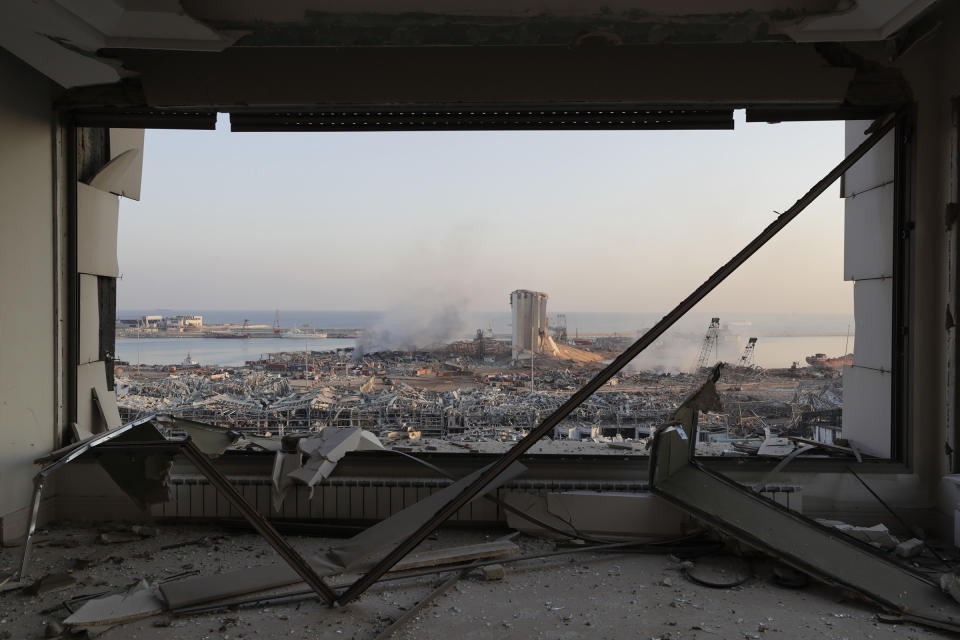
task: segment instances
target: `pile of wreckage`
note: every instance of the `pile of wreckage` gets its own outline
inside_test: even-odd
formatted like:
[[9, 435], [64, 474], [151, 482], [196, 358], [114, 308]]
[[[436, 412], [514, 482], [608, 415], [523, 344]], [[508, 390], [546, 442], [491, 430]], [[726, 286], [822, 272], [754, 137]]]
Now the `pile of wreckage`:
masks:
[[[123, 419], [132, 420], [158, 412], [224, 426], [253, 435], [312, 431], [324, 427], [361, 427], [380, 435], [398, 431], [416, 432], [425, 437], [459, 440], [513, 438], [528, 431], [546, 415], [556, 410], [570, 395], [561, 391], [524, 391], [495, 387], [449, 391], [425, 391], [402, 383], [376, 390], [370, 382], [354, 387], [319, 386], [304, 392], [291, 393], [288, 379], [260, 372], [212, 381], [208, 377], [192, 374], [148, 380], [117, 378], [118, 402]], [[651, 427], [661, 422], [680, 400], [675, 390], [666, 390], [656, 393], [630, 393], [609, 391], [595, 395], [579, 406], [554, 437], [582, 439], [597, 434], [635, 439], [648, 436]]]
[[[118, 378], [118, 402], [123, 418], [132, 421], [157, 412], [229, 428], [244, 435], [242, 446], [249, 442], [271, 450], [279, 449], [281, 435], [312, 433], [325, 428], [363, 428], [388, 441], [417, 438], [462, 442], [516, 442], [570, 398], [566, 391], [521, 389], [494, 386], [448, 391], [419, 390], [401, 382], [384, 388], [375, 388], [372, 378], [361, 383], [355, 379], [341, 386], [326, 385], [292, 393], [288, 379], [275, 374], [249, 373], [214, 380], [202, 375], [182, 374], [175, 377], [139, 379]], [[834, 380], [825, 386], [799, 389], [793, 402], [754, 398], [742, 393], [728, 404], [727, 411], [704, 414], [700, 426], [700, 441], [705, 445], [716, 443], [714, 455], [767, 455], [770, 439], [787, 438], [831, 444], [837, 439], [842, 405], [842, 387]], [[655, 426], [662, 423], [680, 402], [685, 385], [671, 384], [630, 392], [609, 389], [593, 394], [578, 406], [549, 434], [552, 439], [602, 443], [627, 441], [644, 444]], [[795, 447], [779, 443], [773, 451], [784, 456]], [[556, 372], [561, 382], [570, 374]]]

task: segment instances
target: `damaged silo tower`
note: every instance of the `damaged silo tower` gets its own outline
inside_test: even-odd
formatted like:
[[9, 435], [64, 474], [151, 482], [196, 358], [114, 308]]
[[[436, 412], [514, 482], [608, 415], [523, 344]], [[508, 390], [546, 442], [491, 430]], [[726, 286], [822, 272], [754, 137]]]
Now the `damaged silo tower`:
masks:
[[512, 355], [514, 362], [524, 355], [529, 356], [530, 352], [540, 352], [542, 348], [542, 338], [546, 336], [547, 328], [546, 306], [548, 297], [546, 293], [520, 289], [512, 292], [510, 299], [512, 311]]

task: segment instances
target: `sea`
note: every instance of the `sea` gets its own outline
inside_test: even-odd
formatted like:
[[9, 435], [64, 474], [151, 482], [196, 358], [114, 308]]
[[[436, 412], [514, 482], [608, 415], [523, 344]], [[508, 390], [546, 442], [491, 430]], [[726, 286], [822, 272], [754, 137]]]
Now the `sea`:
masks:
[[[805, 366], [805, 357], [817, 353], [838, 356], [854, 351], [853, 314], [696, 313], [695, 309], [681, 320], [634, 362], [635, 368], [674, 371], [689, 370], [696, 362], [711, 316], [720, 317], [720, 339], [710, 359], [734, 362], [738, 360], [749, 337], [757, 337], [753, 363], [764, 368], [788, 367], [795, 361]], [[180, 364], [188, 355], [202, 365], [239, 366], [268, 354], [286, 351], [331, 351], [357, 346], [355, 339], [299, 339], [257, 338], [228, 340], [209, 338], [117, 338], [117, 358], [134, 364], [157, 365]], [[280, 326], [371, 330], [383, 335], [416, 335], [419, 339], [432, 332], [436, 342], [472, 338], [478, 330], [504, 335], [511, 332], [510, 311], [464, 311], [453, 314], [453, 322], [448, 309], [444, 311], [442, 324], [428, 313], [423, 318], [386, 311], [281, 311], [279, 315]], [[635, 338], [658, 321], [664, 314], [653, 312], [570, 312], [559, 314], [550, 312], [550, 326], [556, 326], [565, 317], [569, 337], [598, 333]], [[135, 318], [145, 315], [201, 314], [205, 324], [243, 323], [273, 325], [278, 315], [274, 310], [117, 309], [118, 318]]]

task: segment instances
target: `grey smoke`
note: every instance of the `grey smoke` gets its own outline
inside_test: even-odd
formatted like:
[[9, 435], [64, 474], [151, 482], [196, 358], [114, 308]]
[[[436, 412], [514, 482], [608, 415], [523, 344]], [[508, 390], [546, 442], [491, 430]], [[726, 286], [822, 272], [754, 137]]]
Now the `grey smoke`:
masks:
[[[637, 357], [628, 366], [628, 371], [651, 371], [657, 373], [677, 373], [690, 372], [695, 366], [703, 339], [703, 335], [680, 331], [672, 332], [668, 331]], [[728, 344], [720, 344], [720, 358], [729, 361], [733, 348]]]
[[356, 352], [358, 357], [363, 354], [381, 351], [411, 351], [444, 344], [463, 337], [466, 330], [466, 323], [461, 315], [461, 309], [466, 305], [464, 301], [442, 302], [435, 296], [419, 296], [415, 299], [411, 299], [407, 305], [388, 310], [375, 326], [363, 332], [358, 340]]

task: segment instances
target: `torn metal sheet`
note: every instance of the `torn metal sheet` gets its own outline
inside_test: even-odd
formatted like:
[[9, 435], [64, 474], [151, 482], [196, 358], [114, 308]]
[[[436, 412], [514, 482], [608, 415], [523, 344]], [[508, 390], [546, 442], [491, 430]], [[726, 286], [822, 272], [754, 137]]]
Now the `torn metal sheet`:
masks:
[[282, 439], [278, 436], [260, 436], [244, 433], [242, 435], [243, 439], [266, 451], [279, 451], [282, 447]]
[[271, 500], [274, 511], [280, 512], [287, 493], [293, 485], [293, 480], [289, 477], [290, 473], [300, 468], [302, 457], [301, 453], [297, 451], [291, 452], [278, 450], [275, 455], [273, 468], [271, 476], [272, 483], [271, 490]]
[[702, 466], [690, 453], [689, 441], [696, 439], [696, 414], [685, 425], [667, 427], [655, 434], [649, 469], [651, 490], [712, 527], [807, 574], [833, 585], [844, 587], [887, 610], [913, 614], [932, 624], [960, 624], [960, 609], [929, 579], [878, 554], [874, 548], [835, 531], [759, 495], [739, 484]]
[[339, 461], [350, 451], [383, 450], [383, 446], [375, 435], [358, 427], [350, 429], [332, 429], [328, 427], [322, 430], [318, 436], [301, 439], [298, 444], [298, 450], [309, 457], [307, 463], [300, 468], [287, 474], [287, 478], [299, 481], [310, 487], [310, 497], [312, 498], [314, 486], [329, 477]]
[[690, 409], [703, 412], [719, 412], [723, 410], [723, 406], [722, 401], [716, 389], [716, 382], [717, 378], [715, 370], [708, 379], [703, 384], [703, 385], [689, 395], [681, 404], [674, 416], [675, 421], [681, 419], [681, 412], [685, 409]]
[[201, 451], [211, 457], [222, 455], [227, 448], [235, 443], [241, 436], [240, 432], [224, 427], [198, 422], [183, 418], [163, 416], [158, 418], [166, 426], [175, 429], [184, 431]]
[[[765, 245], [823, 193], [888, 133], [894, 129], [899, 117], [892, 114], [877, 122], [872, 135], [859, 145], [819, 181], [744, 247], [636, 341], [569, 398], [498, 460], [488, 467], [468, 486], [436, 509], [432, 516], [415, 529], [378, 563], [341, 594], [336, 604], [344, 604], [356, 598], [372, 585], [394, 565], [462, 507], [481, 493], [538, 441], [549, 434], [578, 407], [610, 380]], [[695, 444], [687, 444], [693, 450]]]

